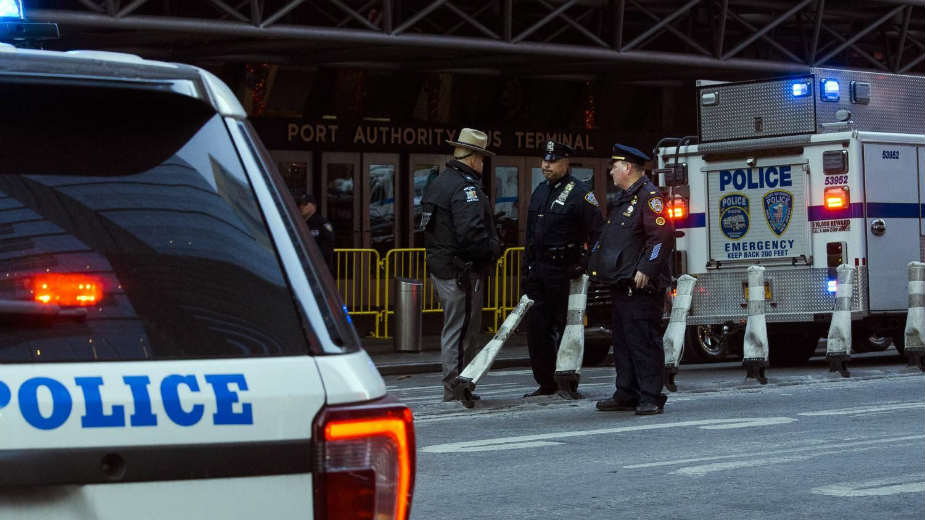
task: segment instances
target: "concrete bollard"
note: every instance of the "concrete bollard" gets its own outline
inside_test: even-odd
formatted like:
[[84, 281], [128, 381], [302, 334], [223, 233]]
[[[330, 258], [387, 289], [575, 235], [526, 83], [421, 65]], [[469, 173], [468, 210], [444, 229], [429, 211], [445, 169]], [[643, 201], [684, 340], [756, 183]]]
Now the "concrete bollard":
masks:
[[920, 370], [925, 371], [925, 262], [909, 262], [908, 267], [908, 290], [909, 298], [908, 313], [904, 333], [905, 354], [910, 366], [918, 366]]
[[856, 269], [846, 264], [842, 264], [837, 269], [837, 280], [836, 299], [827, 340], [826, 358], [829, 363], [830, 372], [838, 371], [844, 378], [850, 376], [846, 363], [850, 358], [852, 342], [852, 328], [851, 317], [853, 290], [856, 283]]
[[558, 387], [560, 396], [567, 399], [581, 399], [582, 395], [578, 391], [580, 376], [580, 371], [583, 360], [584, 346], [584, 314], [586, 307], [589, 278], [586, 274], [570, 281], [567, 316], [566, 323], [557, 353], [556, 370], [554, 377]]
[[668, 326], [663, 337], [663, 343], [665, 356], [664, 379], [666, 388], [672, 392], [677, 392], [677, 387], [675, 381], [681, 357], [683, 353], [686, 328], [686, 319], [691, 306], [692, 291], [697, 279], [692, 276], [685, 274], [678, 278], [676, 293], [672, 301], [672, 308]]
[[744, 353], [743, 365], [746, 369], [746, 379], [752, 377], [757, 379], [762, 385], [767, 383], [765, 371], [768, 366], [769, 350], [765, 310], [764, 267], [752, 264], [748, 269], [748, 299], [747, 303], [748, 313], [743, 349]]
[[523, 295], [518, 304], [506, 318], [494, 336], [463, 370], [461, 374], [456, 378], [452, 384], [455, 399], [461, 401], [466, 408], [474, 407], [474, 401], [472, 397], [472, 393], [478, 383], [491, 366], [500, 350], [513, 331], [514, 331], [535, 301]]

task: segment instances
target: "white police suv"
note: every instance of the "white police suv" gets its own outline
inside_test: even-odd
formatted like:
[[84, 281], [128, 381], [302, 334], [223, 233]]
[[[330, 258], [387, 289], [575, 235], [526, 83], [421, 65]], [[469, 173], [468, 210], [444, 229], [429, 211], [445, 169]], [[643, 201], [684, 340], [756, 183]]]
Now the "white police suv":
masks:
[[198, 68], [94, 51], [62, 53], [20, 49], [0, 44], [0, 419], [0, 518], [7, 519], [407, 519], [416, 471], [411, 411], [386, 397], [384, 382], [363, 350], [319, 251], [235, 96], [218, 78]]

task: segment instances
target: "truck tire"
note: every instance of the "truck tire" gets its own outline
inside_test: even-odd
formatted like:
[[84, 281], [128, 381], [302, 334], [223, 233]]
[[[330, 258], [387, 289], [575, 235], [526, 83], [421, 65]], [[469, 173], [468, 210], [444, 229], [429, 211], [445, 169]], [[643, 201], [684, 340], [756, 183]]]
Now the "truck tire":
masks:
[[697, 363], [708, 363], [724, 361], [727, 357], [730, 349], [730, 333], [723, 333], [723, 325], [692, 325], [687, 328], [686, 343], [684, 350], [684, 359]]
[[787, 330], [768, 331], [769, 347], [769, 363], [773, 366], [794, 366], [806, 364], [816, 351], [819, 339], [816, 329], [809, 327], [801, 327], [797, 325], [789, 325]]
[[584, 349], [584, 354], [582, 364], [584, 366], [591, 366], [603, 364], [610, 351], [612, 345], [610, 338], [586, 338]]
[[857, 353], [874, 352], [879, 352], [888, 349], [893, 341], [889, 334], [884, 336], [863, 326], [862, 322], [856, 322], [852, 324], [852, 350]]

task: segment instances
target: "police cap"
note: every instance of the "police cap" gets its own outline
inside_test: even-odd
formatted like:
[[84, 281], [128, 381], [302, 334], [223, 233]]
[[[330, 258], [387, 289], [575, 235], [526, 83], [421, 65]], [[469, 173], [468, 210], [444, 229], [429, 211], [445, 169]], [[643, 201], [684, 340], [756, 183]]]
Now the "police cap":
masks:
[[636, 148], [620, 144], [614, 144], [613, 147], [611, 160], [616, 161], [624, 161], [639, 165], [643, 165], [650, 160], [649, 156]]
[[313, 195], [308, 193], [303, 192], [296, 197], [297, 204], [300, 206], [311, 203], [312, 204], [317, 204], [317, 203]]
[[556, 161], [563, 158], [567, 158], [574, 154], [574, 150], [570, 146], [551, 140], [546, 143], [545, 154], [543, 158], [546, 161]]

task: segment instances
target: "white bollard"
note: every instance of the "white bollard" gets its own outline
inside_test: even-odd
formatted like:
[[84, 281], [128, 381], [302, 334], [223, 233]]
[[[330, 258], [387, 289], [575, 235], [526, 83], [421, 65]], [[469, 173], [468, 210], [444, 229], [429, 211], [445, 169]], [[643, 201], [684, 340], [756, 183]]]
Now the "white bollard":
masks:
[[850, 377], [846, 364], [850, 358], [852, 342], [852, 327], [851, 318], [853, 291], [856, 283], [856, 269], [846, 264], [842, 264], [837, 269], [837, 283], [835, 305], [833, 312], [827, 340], [827, 346], [826, 357], [829, 362], [830, 372], [838, 371], [843, 377]]
[[748, 315], [743, 349], [744, 353], [743, 365], [746, 369], [746, 378], [754, 377], [762, 384], [767, 384], [765, 370], [768, 366], [769, 351], [765, 309], [764, 267], [757, 265], [752, 265], [747, 269], [748, 277]]
[[908, 283], [909, 305], [907, 319], [904, 331], [905, 354], [910, 365], [916, 365], [925, 372], [925, 263], [919, 262], [909, 262], [908, 267]]
[[559, 395], [567, 399], [578, 399], [582, 397], [578, 390], [581, 366], [583, 361], [584, 345], [584, 313], [586, 308], [589, 277], [584, 274], [570, 282], [566, 323], [558, 349], [554, 378], [559, 389]]
[[506, 318], [494, 336], [463, 370], [461, 374], [455, 379], [452, 385], [455, 398], [463, 403], [464, 407], [471, 408], [474, 404], [472, 393], [478, 383], [491, 366], [502, 347], [511, 334], [515, 330], [534, 302], [524, 294], [518, 304]]
[[684, 347], [686, 327], [686, 319], [691, 307], [692, 293], [693, 288], [696, 283], [695, 277], [685, 274], [678, 278], [677, 283], [676, 294], [672, 301], [672, 308], [668, 326], [663, 337], [663, 342], [665, 357], [665, 374], [664, 379], [666, 388], [673, 393], [678, 390], [674, 379], [677, 374], [680, 361]]

